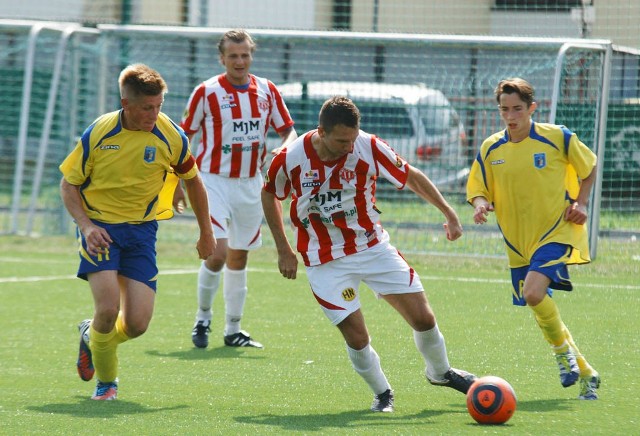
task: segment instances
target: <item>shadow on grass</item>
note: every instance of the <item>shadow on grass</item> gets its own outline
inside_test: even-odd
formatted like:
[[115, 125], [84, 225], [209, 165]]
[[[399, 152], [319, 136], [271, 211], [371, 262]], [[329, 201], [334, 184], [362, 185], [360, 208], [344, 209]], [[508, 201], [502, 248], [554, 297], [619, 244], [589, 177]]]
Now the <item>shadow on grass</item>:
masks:
[[521, 412], [533, 412], [535, 413], [551, 411], [565, 411], [574, 410], [571, 406], [582, 400], [574, 399], [564, 399], [547, 399], [523, 401], [518, 401], [517, 404], [516, 413]]
[[156, 350], [152, 350], [146, 351], [146, 354], [156, 357], [171, 358], [182, 360], [194, 360], [192, 361], [202, 360], [238, 358], [245, 359], [251, 359], [256, 360], [265, 359], [265, 356], [261, 355], [264, 351], [259, 349], [251, 348], [221, 346], [216, 348], [209, 347], [205, 349], [195, 348], [195, 347], [184, 350], [169, 352], [163, 352]]
[[346, 411], [338, 413], [291, 415], [282, 415], [270, 414], [241, 416], [233, 418], [239, 423], [253, 425], [260, 425], [276, 427], [284, 431], [302, 431], [309, 432], [320, 431], [341, 430], [363, 426], [367, 427], [373, 425], [382, 429], [382, 425], [397, 429], [398, 426], [415, 424], [418, 419], [421, 424], [428, 423], [430, 419], [442, 415], [462, 412], [447, 410], [436, 410], [432, 409], [409, 415], [404, 415], [397, 413], [376, 413], [368, 410]]
[[120, 415], [134, 415], [164, 412], [174, 410], [185, 409], [190, 406], [184, 405], [180, 405], [169, 407], [160, 407], [156, 408], [143, 406], [137, 403], [122, 400], [110, 401], [96, 401], [86, 397], [76, 397], [80, 399], [77, 403], [62, 403], [48, 404], [41, 406], [33, 406], [27, 407], [28, 410], [48, 414], [67, 415], [77, 417], [107, 418]]
[[[347, 411], [336, 413], [292, 415], [287, 414], [281, 415], [271, 414], [240, 416], [234, 418], [236, 422], [244, 424], [271, 426], [283, 431], [329, 431], [333, 429], [345, 429], [371, 425], [396, 427], [402, 425], [414, 425], [418, 419], [421, 425], [428, 424], [432, 420], [440, 416], [456, 414], [467, 414], [466, 406], [459, 404], [453, 404], [451, 409], [440, 410], [436, 409], [426, 409], [416, 414], [403, 414], [397, 410], [393, 414], [375, 413], [368, 410]], [[550, 399], [546, 400], [519, 401], [516, 413], [542, 413], [549, 411], [571, 410], [574, 400], [566, 399]], [[478, 424], [469, 416], [470, 421], [467, 425], [471, 427], [484, 428], [488, 426]], [[505, 428], [513, 427], [512, 423], [508, 422], [496, 427]], [[431, 422], [440, 426], [442, 422]]]

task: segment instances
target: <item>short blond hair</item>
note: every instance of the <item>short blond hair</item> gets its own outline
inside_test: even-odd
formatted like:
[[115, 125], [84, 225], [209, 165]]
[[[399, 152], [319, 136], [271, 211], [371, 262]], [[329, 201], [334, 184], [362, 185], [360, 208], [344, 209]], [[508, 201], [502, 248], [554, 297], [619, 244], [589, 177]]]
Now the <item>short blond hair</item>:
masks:
[[167, 84], [159, 73], [145, 64], [138, 63], [127, 66], [121, 72], [118, 80], [121, 98], [135, 99], [141, 96], [156, 96], [161, 94], [165, 94], [168, 90]]

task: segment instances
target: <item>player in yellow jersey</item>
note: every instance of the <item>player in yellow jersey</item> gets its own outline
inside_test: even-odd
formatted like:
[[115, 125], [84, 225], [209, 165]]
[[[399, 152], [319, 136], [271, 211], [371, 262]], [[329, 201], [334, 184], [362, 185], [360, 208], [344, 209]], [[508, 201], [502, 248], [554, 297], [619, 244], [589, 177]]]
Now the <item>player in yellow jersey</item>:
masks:
[[96, 374], [98, 381], [92, 400], [112, 400], [117, 398], [118, 345], [145, 332], [152, 317], [158, 271], [155, 254], [159, 194], [169, 173], [174, 173], [184, 181], [200, 230], [196, 248], [201, 259], [205, 259], [213, 253], [216, 243], [209, 217], [207, 195], [194, 158], [189, 151], [189, 142], [184, 133], [161, 109], [167, 88], [165, 81], [158, 72], [141, 63], [125, 67], [119, 77], [122, 110], [104, 114], [87, 128], [74, 149], [59, 167], [63, 175], [60, 187], [64, 205], [77, 224], [80, 247], [79, 277], [88, 281], [94, 300], [94, 317], [80, 323], [80, 349], [77, 364], [78, 374], [87, 382]]
[[595, 179], [596, 155], [564, 126], [533, 122], [531, 117], [537, 106], [532, 85], [520, 78], [501, 80], [495, 91], [498, 107], [506, 129], [492, 135], [484, 141], [472, 166], [467, 186], [467, 199], [474, 207], [474, 223], [485, 224], [489, 212], [494, 212], [506, 245], [514, 290], [513, 304], [530, 307], [545, 338], [552, 345], [559, 368], [562, 387], [568, 387], [580, 381], [580, 399], [596, 400], [600, 377], [580, 352], [561, 318], [555, 301], [551, 298], [553, 289], [572, 291], [567, 265], [590, 262], [586, 224], [588, 199]]

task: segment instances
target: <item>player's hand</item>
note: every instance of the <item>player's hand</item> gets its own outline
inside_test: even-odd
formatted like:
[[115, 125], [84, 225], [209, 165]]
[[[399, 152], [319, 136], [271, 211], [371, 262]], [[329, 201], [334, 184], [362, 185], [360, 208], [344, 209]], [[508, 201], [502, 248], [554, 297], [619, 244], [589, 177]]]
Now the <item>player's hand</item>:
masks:
[[92, 223], [81, 229], [87, 246], [87, 252], [92, 256], [96, 256], [99, 254], [103, 254], [107, 252], [110, 245], [113, 242], [108, 233], [105, 229]]
[[463, 232], [462, 225], [457, 217], [454, 219], [449, 220], [443, 224], [447, 239], [450, 241], [454, 241], [461, 237]]
[[483, 224], [487, 222], [487, 217], [490, 212], [494, 211], [493, 205], [487, 202], [479, 205], [475, 207], [474, 212], [473, 219], [476, 224]]
[[297, 271], [298, 260], [296, 254], [291, 249], [290, 251], [284, 252], [278, 254], [278, 264], [279, 270], [283, 276], [288, 279], [296, 279]]
[[179, 181], [175, 190], [172, 204], [175, 211], [179, 214], [183, 213], [187, 206], [187, 202], [185, 193]]
[[575, 202], [569, 206], [565, 211], [564, 217], [566, 221], [572, 222], [579, 225], [582, 225], [586, 223], [588, 214], [587, 213], [587, 209], [586, 205], [579, 204], [578, 202]]
[[196, 244], [196, 248], [200, 259], [205, 260], [214, 253], [215, 249], [217, 245], [217, 240], [213, 234], [202, 234]]
[[273, 149], [271, 152], [272, 155], [274, 156], [278, 154], [283, 150], [285, 149], [286, 145], [282, 145], [278, 147]]

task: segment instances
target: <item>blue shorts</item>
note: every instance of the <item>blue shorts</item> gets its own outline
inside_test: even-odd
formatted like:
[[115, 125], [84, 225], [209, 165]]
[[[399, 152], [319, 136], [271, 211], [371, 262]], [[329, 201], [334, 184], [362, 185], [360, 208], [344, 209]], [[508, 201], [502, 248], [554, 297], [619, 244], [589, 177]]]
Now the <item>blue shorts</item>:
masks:
[[558, 243], [550, 243], [539, 248], [532, 257], [529, 265], [511, 269], [511, 274], [513, 289], [513, 305], [526, 306], [526, 302], [523, 295], [523, 286], [525, 277], [529, 271], [536, 271], [548, 277], [551, 281], [547, 293], [551, 298], [553, 289], [559, 290], [570, 291], [573, 289], [568, 272], [567, 263], [573, 249], [570, 245]]
[[145, 284], [155, 291], [156, 287], [158, 272], [156, 261], [156, 238], [158, 227], [157, 221], [152, 221], [135, 224], [124, 223], [120, 224], [108, 224], [93, 220], [93, 223], [105, 229], [113, 241], [106, 253], [91, 256], [87, 251], [87, 246], [85, 238], [79, 230], [77, 232], [81, 246], [80, 251], [80, 263], [77, 276], [87, 281], [87, 275], [94, 272], [109, 270], [116, 270], [118, 274]]

